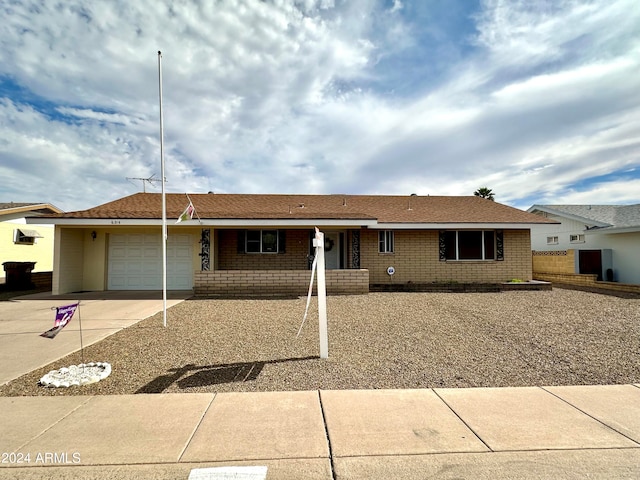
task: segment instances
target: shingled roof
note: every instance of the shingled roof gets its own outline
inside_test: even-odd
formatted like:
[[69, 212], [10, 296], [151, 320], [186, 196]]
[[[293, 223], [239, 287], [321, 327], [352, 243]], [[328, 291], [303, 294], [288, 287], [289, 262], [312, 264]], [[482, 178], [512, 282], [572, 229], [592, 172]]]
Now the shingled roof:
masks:
[[[536, 224], [551, 223], [542, 217], [508, 206], [475, 196], [414, 196], [353, 195], [234, 194], [188, 194], [201, 220], [229, 219], [250, 220], [286, 220], [299, 219], [348, 220], [380, 223], [384, 224], [469, 223]], [[162, 196], [158, 193], [138, 193], [90, 209], [48, 216], [52, 218], [75, 219], [162, 219]], [[186, 194], [166, 194], [167, 218], [177, 218], [189, 203]]]
[[534, 205], [527, 211], [532, 212], [545, 212], [549, 214], [561, 216], [575, 220], [583, 223], [587, 226], [589, 230], [609, 231], [631, 229], [640, 229], [640, 204], [634, 204], [632, 205]]

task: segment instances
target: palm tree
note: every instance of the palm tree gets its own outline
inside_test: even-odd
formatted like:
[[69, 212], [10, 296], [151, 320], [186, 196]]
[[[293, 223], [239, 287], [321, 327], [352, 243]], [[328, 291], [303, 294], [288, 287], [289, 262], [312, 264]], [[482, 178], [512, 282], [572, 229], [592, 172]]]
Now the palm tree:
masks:
[[484, 187], [480, 188], [474, 192], [474, 195], [483, 198], [493, 201], [494, 201], [494, 194], [490, 188]]

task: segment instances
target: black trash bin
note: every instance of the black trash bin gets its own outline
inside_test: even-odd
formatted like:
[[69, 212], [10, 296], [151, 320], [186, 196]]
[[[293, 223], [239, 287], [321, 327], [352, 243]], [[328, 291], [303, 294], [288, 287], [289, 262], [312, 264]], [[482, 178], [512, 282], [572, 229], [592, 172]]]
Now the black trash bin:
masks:
[[31, 280], [31, 273], [35, 266], [36, 262], [21, 262], [9, 261], [3, 263], [5, 274], [5, 288], [8, 290], [24, 290], [31, 289], [35, 287]]
[[614, 280], [614, 274], [612, 269], [610, 268], [609, 267], [606, 271], [606, 281], [609, 282], [613, 282]]

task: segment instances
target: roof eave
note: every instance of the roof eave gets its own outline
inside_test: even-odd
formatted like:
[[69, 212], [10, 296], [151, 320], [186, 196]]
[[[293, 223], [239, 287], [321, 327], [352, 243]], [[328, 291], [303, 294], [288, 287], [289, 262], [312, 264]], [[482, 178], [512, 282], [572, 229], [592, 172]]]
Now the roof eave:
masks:
[[32, 205], [27, 205], [5, 209], [3, 209], [0, 213], [4, 215], [5, 214], [26, 213], [30, 213], [34, 215], [42, 215], [35, 212], [38, 210], [50, 210], [50, 212], [54, 214], [59, 214], [64, 212], [62, 210], [50, 204], [30, 204]]
[[[378, 222], [374, 219], [322, 219], [318, 218], [300, 219], [194, 219], [179, 223], [180, 227], [262, 227], [266, 226], [291, 227], [307, 227], [311, 226], [326, 227], [367, 227], [373, 229], [406, 230], [412, 229], [421, 230], [450, 229], [528, 229], [541, 224], [529, 222], [425, 222], [419, 223], [397, 222]], [[103, 227], [120, 226], [137, 226], [141, 227], [162, 225], [162, 219], [114, 219], [60, 218], [26, 218], [27, 224], [47, 224], [67, 226]], [[168, 219], [168, 225], [174, 225], [177, 219]]]
[[472, 229], [530, 229], [535, 226], [544, 225], [548, 224], [547, 222], [543, 223], [535, 223], [529, 222], [525, 223], [515, 222], [443, 222], [421, 223], [401, 223], [381, 222], [370, 228], [377, 229], [399, 230], [410, 229], [416, 229], [421, 230], [428, 229], [449, 230]]
[[[180, 222], [180, 226], [221, 227], [274, 226], [292, 227], [311, 226], [357, 227], [368, 226], [373, 226], [377, 223], [375, 219], [277, 219], [195, 219]], [[27, 224], [47, 224], [69, 226], [95, 226], [99, 227], [114, 226], [162, 226], [162, 219], [118, 219], [72, 218], [26, 218]], [[166, 221], [170, 225], [175, 225], [176, 219], [171, 218]]]
[[626, 227], [611, 227], [597, 228], [587, 229], [583, 232], [588, 235], [595, 234], [614, 234], [629, 233], [633, 233], [640, 232], [640, 226], [630, 226]]

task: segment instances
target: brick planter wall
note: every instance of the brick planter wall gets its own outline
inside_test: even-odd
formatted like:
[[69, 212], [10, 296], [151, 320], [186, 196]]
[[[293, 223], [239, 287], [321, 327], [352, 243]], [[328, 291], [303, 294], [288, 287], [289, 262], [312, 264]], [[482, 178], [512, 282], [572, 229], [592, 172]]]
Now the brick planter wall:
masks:
[[613, 282], [597, 281], [597, 275], [593, 274], [570, 274], [548, 273], [535, 273], [533, 277], [537, 280], [547, 281], [559, 284], [573, 285], [583, 287], [587, 287], [622, 292], [636, 293], [640, 294], [640, 285], [632, 284], [628, 284]]
[[[217, 270], [196, 272], [195, 277], [194, 293], [198, 296], [237, 296], [260, 295], [292, 295], [303, 296], [308, 293], [311, 270]], [[326, 270], [327, 295], [345, 294], [367, 294], [369, 290], [369, 271], [364, 269], [354, 270]], [[316, 290], [317, 279], [314, 283], [314, 295]]]

